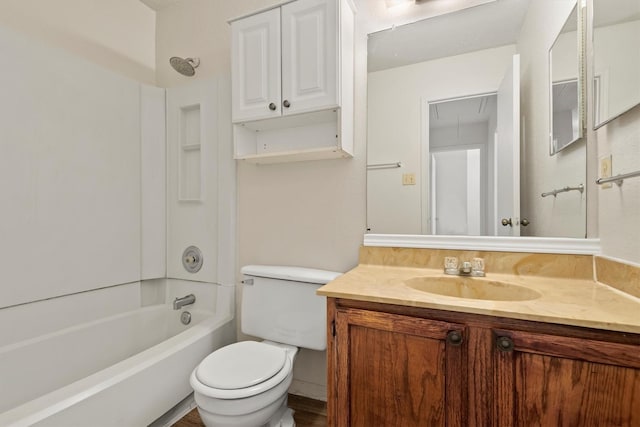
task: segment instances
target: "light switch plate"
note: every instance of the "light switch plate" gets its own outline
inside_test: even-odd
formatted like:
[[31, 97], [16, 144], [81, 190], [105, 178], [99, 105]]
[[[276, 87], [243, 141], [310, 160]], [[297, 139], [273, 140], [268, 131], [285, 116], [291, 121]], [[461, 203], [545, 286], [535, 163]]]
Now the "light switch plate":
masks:
[[[601, 178], [607, 178], [612, 176], [612, 155], [607, 155], [609, 156], [604, 156], [599, 159], [599, 163], [600, 167], [599, 176]], [[611, 188], [613, 183], [606, 183], [599, 186], [603, 189]]]
[[416, 185], [416, 181], [415, 174], [413, 173], [402, 174], [402, 181], [403, 185]]

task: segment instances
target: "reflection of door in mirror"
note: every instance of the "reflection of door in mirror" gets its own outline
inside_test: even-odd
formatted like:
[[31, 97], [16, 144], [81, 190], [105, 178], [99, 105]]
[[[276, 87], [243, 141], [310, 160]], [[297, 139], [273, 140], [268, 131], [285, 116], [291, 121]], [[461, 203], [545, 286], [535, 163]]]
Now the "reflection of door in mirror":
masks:
[[[519, 234], [519, 56], [515, 54], [512, 66], [508, 68], [496, 93], [429, 103], [428, 121], [422, 125], [430, 130], [424, 144], [424, 151], [430, 154], [430, 174], [425, 173], [424, 188], [429, 188], [429, 192], [423, 196], [430, 206], [425, 223], [429, 226], [423, 231], [428, 234], [445, 235], [488, 235], [515, 236]], [[507, 225], [502, 225], [502, 218], [510, 220]], [[423, 207], [426, 211], [426, 202]]]
[[425, 166], [423, 187], [430, 189], [423, 197], [424, 223], [430, 225], [423, 231], [427, 234], [448, 235], [486, 235], [491, 227], [495, 194], [493, 181], [496, 122], [496, 93], [488, 94], [435, 102], [431, 103], [427, 102], [429, 114], [422, 115], [425, 121], [422, 126], [429, 130], [423, 142], [423, 152], [428, 153], [423, 165], [430, 168], [428, 174]]
[[[520, 230], [520, 82], [520, 55], [514, 55], [511, 63], [506, 71], [498, 89], [497, 100], [496, 163], [496, 218], [495, 223], [499, 225], [495, 234], [501, 236], [520, 236]], [[503, 220], [508, 220], [507, 225]]]
[[484, 189], [482, 184], [486, 179], [486, 170], [481, 163], [487, 161], [481, 146], [477, 148], [454, 148], [450, 150], [431, 151], [431, 222], [434, 235], [484, 235], [484, 200], [482, 196]]
[[597, 128], [640, 103], [640, 0], [593, 0], [593, 87], [594, 91], [593, 106], [594, 127]]

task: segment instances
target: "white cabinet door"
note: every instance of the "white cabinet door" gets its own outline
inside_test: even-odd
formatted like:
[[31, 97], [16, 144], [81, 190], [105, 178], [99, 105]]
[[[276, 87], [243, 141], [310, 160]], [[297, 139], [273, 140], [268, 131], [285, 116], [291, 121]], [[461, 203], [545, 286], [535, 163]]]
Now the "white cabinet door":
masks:
[[232, 23], [232, 88], [233, 92], [232, 115], [233, 122], [261, 119], [280, 116], [281, 110], [280, 15], [280, 9], [274, 9]]
[[338, 49], [338, 14], [336, 0], [299, 0], [282, 6], [282, 97], [283, 115], [292, 114], [336, 106], [338, 105], [337, 65]]

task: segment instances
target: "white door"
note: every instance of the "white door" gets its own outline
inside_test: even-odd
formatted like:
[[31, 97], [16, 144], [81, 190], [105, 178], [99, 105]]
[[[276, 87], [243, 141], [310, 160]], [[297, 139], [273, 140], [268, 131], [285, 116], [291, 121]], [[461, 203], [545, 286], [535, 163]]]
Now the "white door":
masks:
[[[519, 168], [520, 150], [520, 66], [519, 55], [514, 55], [512, 65], [506, 72], [498, 91], [497, 110], [497, 132], [495, 155], [495, 182], [497, 234], [501, 236], [520, 236], [520, 172]], [[502, 224], [503, 218], [507, 222], [507, 226]]]
[[484, 234], [482, 227], [484, 216], [482, 212], [481, 167], [481, 148], [457, 148], [431, 152], [431, 181], [432, 233], [438, 235], [480, 235]]
[[338, 95], [337, 81], [338, 23], [337, 0], [299, 0], [282, 6], [282, 91], [283, 115], [298, 113], [337, 106]]
[[277, 8], [236, 21], [231, 24], [232, 36], [232, 122], [239, 122], [281, 116], [281, 110], [280, 14], [280, 9]]

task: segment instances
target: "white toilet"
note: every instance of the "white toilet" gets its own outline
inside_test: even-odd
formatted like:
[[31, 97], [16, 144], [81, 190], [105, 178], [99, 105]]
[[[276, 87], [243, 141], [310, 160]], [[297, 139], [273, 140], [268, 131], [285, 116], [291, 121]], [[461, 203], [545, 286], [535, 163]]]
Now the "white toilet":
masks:
[[287, 408], [287, 392], [292, 380], [294, 360], [299, 347], [317, 350], [326, 350], [326, 299], [315, 294], [316, 289], [339, 276], [342, 273], [296, 267], [251, 265], [242, 268], [244, 279], [241, 326], [243, 333], [265, 339], [261, 342], [245, 341], [223, 347], [206, 357], [192, 372], [190, 381], [201, 418], [206, 426], [285, 427], [294, 426], [292, 411]]

